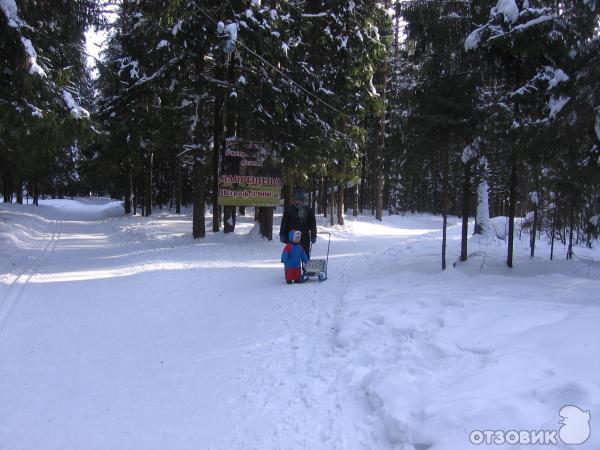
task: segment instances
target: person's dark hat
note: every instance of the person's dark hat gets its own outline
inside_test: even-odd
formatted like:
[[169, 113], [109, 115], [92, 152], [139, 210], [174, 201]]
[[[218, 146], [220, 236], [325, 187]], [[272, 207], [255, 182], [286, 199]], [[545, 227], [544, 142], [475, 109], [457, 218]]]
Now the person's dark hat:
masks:
[[306, 201], [306, 194], [304, 191], [300, 190], [301, 191], [296, 191], [294, 195], [294, 200], [301, 201]]

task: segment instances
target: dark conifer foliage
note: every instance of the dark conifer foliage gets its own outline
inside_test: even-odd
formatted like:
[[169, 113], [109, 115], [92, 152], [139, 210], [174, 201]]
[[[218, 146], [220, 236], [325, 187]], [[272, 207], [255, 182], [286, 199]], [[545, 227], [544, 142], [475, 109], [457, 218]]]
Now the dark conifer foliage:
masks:
[[[283, 159], [284, 197], [288, 202], [295, 188], [307, 191], [316, 210], [334, 223], [343, 223], [345, 213], [383, 215], [422, 212], [463, 217], [462, 261], [468, 258], [468, 217], [477, 216], [476, 233], [490, 234], [489, 216], [507, 216], [507, 265], [512, 266], [513, 240], [517, 229], [528, 228], [534, 257], [537, 235], [544, 233], [572, 248], [579, 243], [592, 245], [598, 234], [600, 133], [600, 2], [593, 0], [415, 0], [403, 1], [381, 0], [238, 0], [234, 1], [150, 0], [35, 2], [24, 0], [0, 0], [0, 78], [0, 173], [5, 201], [22, 200], [23, 191], [36, 198], [41, 195], [107, 194], [123, 200], [125, 212], [150, 216], [156, 209], [194, 207], [193, 236], [200, 239], [209, 230], [232, 232], [240, 210], [218, 207], [216, 200], [225, 142], [234, 138], [257, 142], [276, 150]], [[85, 31], [96, 26], [108, 30], [108, 37], [95, 74], [86, 66]], [[272, 223], [272, 209], [257, 211], [262, 223]], [[207, 210], [213, 213], [212, 224], [204, 223]], [[446, 266], [444, 242], [441, 265]]]

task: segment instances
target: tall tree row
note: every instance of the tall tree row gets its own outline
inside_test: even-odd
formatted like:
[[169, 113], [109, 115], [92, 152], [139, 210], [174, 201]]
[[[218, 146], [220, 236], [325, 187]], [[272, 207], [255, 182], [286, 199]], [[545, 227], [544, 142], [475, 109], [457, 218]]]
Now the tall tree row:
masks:
[[[594, 130], [599, 104], [593, 68], [598, 56], [599, 12], [597, 2], [583, 0], [574, 2], [497, 0], [482, 2], [413, 0], [397, 4], [405, 21], [405, 40], [396, 57], [402, 62], [396, 65], [401, 81], [394, 88], [396, 122], [393, 128], [392, 146], [388, 149], [395, 167], [392, 206], [397, 211], [428, 211], [445, 215], [449, 212], [463, 217], [461, 260], [467, 259], [468, 217], [506, 216], [508, 225], [507, 242], [507, 264], [512, 268], [516, 218], [519, 226], [529, 228], [531, 255], [535, 253], [536, 233], [543, 231], [562, 240], [571, 252], [575, 240], [590, 242], [597, 230], [597, 218], [600, 207], [598, 193], [598, 137]], [[476, 227], [477, 232], [492, 233], [491, 227]], [[490, 210], [472, 212], [476, 204]], [[446, 264], [442, 250], [442, 266]]]
[[[172, 0], [69, 1], [54, 5], [44, 2], [1, 0], [0, 174], [5, 202], [26, 192], [34, 196], [99, 192], [123, 199], [125, 212], [151, 215], [156, 208], [193, 206], [193, 236], [202, 239], [207, 230], [231, 232], [243, 210], [216, 204], [225, 145], [243, 139], [274, 149], [283, 160], [284, 198], [288, 203], [295, 188], [309, 192], [311, 203], [333, 223], [342, 224], [348, 209], [384, 220], [384, 213], [426, 212], [443, 215], [444, 238], [449, 216], [462, 217], [461, 261], [469, 257], [470, 217], [476, 216], [475, 232], [489, 239], [506, 239], [507, 265], [513, 266], [516, 232], [528, 231], [532, 257], [540, 234], [565, 245], [571, 258], [575, 244], [591, 244], [598, 237], [600, 129], [599, 38], [600, 2], [593, 0], [404, 0], [242, 0], [222, 1]], [[109, 36], [94, 79], [85, 64], [84, 31], [99, 26], [107, 28]], [[493, 226], [489, 216], [506, 217], [506, 236]], [[272, 223], [272, 208], [258, 210], [262, 222]], [[442, 267], [447, 267], [445, 238], [441, 247]], [[115, 20], [104, 20], [110, 8]]]
[[11, 202], [16, 193], [16, 201], [23, 203], [23, 192], [28, 192], [36, 203], [41, 192], [55, 196], [72, 194], [71, 187], [77, 180], [80, 149], [90, 137], [89, 110], [91, 106], [91, 77], [86, 67], [85, 32], [88, 28], [101, 25], [100, 2], [92, 0], [75, 0], [56, 3], [3, 0], [0, 4], [0, 175], [5, 202]]
[[[236, 138], [266, 143], [280, 152], [288, 194], [298, 187], [316, 193], [336, 192], [337, 219], [343, 221], [344, 194], [347, 184], [358, 179], [360, 155], [366, 151], [365, 117], [382, 109], [384, 95], [375, 88], [376, 69], [384, 59], [390, 37], [380, 37], [380, 28], [390, 23], [387, 12], [375, 1], [322, 3], [315, 0], [304, 5], [291, 2], [207, 2], [123, 1], [100, 68], [98, 117], [102, 120], [107, 137], [100, 158], [108, 161], [115, 192], [125, 196], [126, 211], [139, 204], [144, 215], [150, 215], [154, 204], [164, 204], [174, 199], [190, 200], [189, 189], [184, 189], [184, 178], [192, 188], [195, 210], [194, 237], [204, 236], [204, 204], [212, 204], [213, 230], [233, 231], [237, 211], [229, 206], [220, 210], [216, 204], [217, 180], [221, 167], [224, 142]], [[158, 186], [157, 179], [176, 180]]]

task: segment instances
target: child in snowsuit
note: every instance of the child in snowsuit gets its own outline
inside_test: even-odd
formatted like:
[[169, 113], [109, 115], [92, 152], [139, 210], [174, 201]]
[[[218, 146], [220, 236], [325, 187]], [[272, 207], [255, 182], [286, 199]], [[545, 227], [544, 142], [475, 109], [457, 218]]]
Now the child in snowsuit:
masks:
[[293, 282], [300, 283], [305, 281], [302, 271], [302, 262], [308, 263], [309, 259], [305, 251], [300, 243], [301, 242], [302, 232], [295, 230], [291, 230], [288, 235], [289, 239], [289, 243], [284, 247], [281, 258], [281, 261], [284, 265], [285, 277], [288, 284], [292, 284]]

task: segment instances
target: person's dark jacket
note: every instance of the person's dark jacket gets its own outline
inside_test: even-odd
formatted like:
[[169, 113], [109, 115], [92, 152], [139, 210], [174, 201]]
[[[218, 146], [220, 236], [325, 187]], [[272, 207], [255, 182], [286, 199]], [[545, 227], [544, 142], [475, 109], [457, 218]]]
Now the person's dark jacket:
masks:
[[290, 230], [297, 230], [302, 233], [301, 244], [307, 254], [309, 254], [310, 248], [310, 241], [312, 236], [316, 236], [317, 232], [315, 214], [313, 209], [307, 206], [300, 207], [295, 205], [287, 205], [284, 209], [280, 230], [280, 237], [283, 242], [288, 242], [288, 235]]

